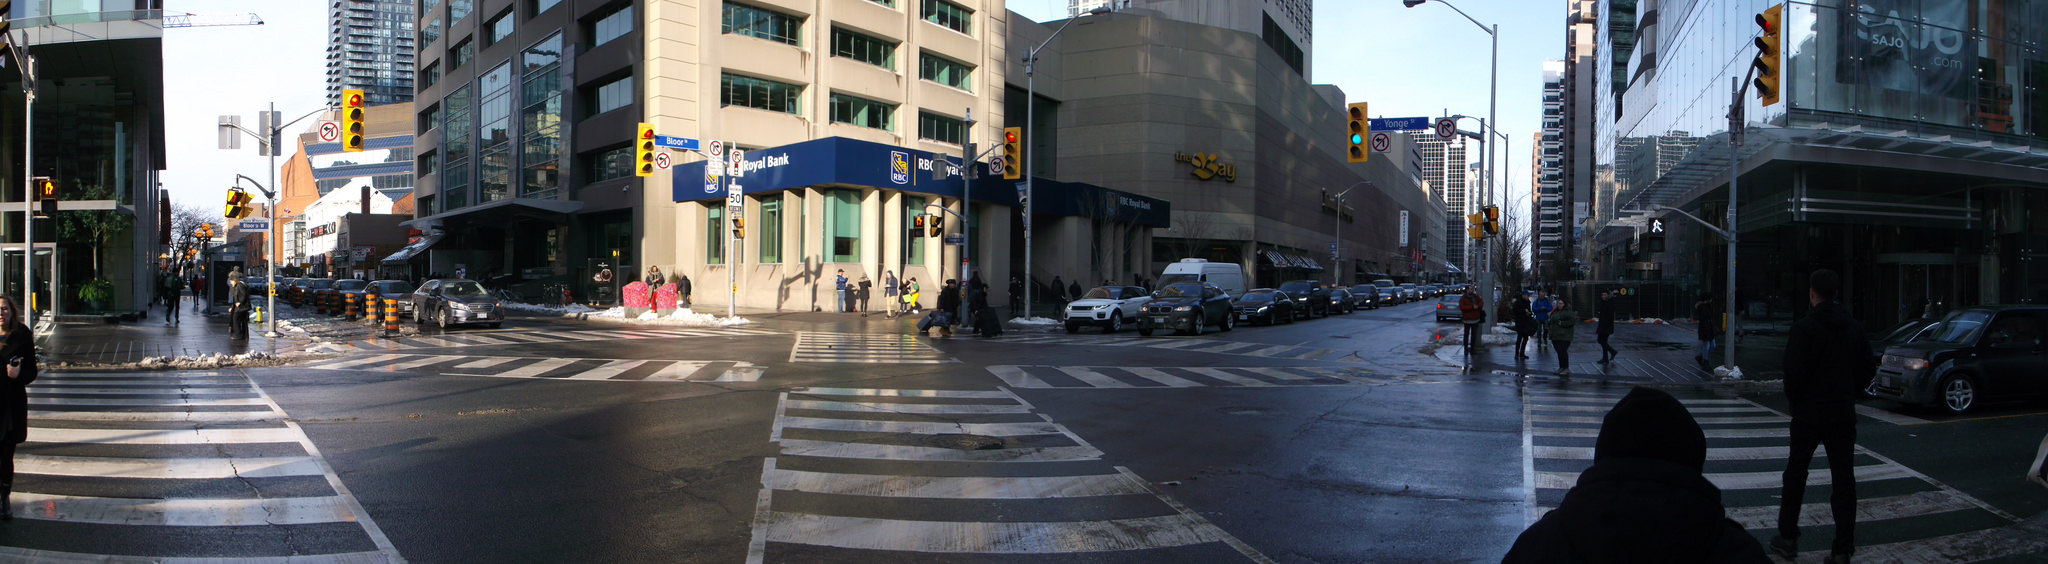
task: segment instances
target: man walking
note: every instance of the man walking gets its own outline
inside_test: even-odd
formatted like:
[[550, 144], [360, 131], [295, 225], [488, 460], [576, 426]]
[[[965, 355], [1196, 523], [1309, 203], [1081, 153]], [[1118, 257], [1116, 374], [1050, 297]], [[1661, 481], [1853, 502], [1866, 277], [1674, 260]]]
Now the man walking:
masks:
[[1598, 342], [1602, 349], [1603, 355], [1599, 363], [1606, 364], [1618, 355], [1618, 350], [1610, 346], [1609, 339], [1615, 330], [1614, 323], [1615, 312], [1614, 307], [1614, 297], [1615, 291], [1609, 290], [1601, 292], [1599, 301], [1596, 307], [1596, 315], [1598, 319], [1596, 334]]
[[1464, 336], [1465, 346], [1468, 352], [1475, 349], [1479, 341], [1480, 329], [1484, 322], [1485, 318], [1484, 300], [1474, 292], [1466, 292], [1459, 302], [1462, 323], [1464, 327]]
[[179, 305], [181, 290], [181, 284], [175, 273], [165, 272], [159, 283], [161, 293], [166, 306], [166, 316], [165, 321], [166, 325], [177, 325], [180, 321], [180, 312]]
[[229, 340], [248, 340], [248, 326], [250, 315], [250, 291], [241, 274], [237, 272], [229, 274], [229, 284], [228, 297], [230, 308], [229, 314], [230, 332]]
[[1721, 323], [1719, 309], [1711, 294], [1702, 294], [1694, 306], [1694, 316], [1697, 326], [1697, 337], [1700, 343], [1700, 353], [1695, 359], [1703, 370], [1712, 366], [1712, 354], [1716, 340], [1720, 334]]
[[1809, 280], [1809, 299], [1814, 308], [1791, 328], [1784, 355], [1784, 387], [1792, 417], [1790, 424], [1790, 454], [1784, 474], [1777, 537], [1769, 544], [1772, 552], [1788, 558], [1797, 556], [1800, 514], [1810, 461], [1817, 445], [1825, 448], [1832, 479], [1830, 505], [1836, 530], [1828, 563], [1848, 562], [1853, 550], [1857, 499], [1854, 474], [1856, 418], [1854, 396], [1861, 380], [1876, 370], [1862, 325], [1838, 301], [1842, 281], [1837, 273], [1824, 269], [1813, 272]]
[[837, 311], [841, 313], [847, 312], [849, 308], [848, 284], [848, 280], [844, 275], [843, 268], [836, 271], [835, 279], [836, 293], [836, 303]]

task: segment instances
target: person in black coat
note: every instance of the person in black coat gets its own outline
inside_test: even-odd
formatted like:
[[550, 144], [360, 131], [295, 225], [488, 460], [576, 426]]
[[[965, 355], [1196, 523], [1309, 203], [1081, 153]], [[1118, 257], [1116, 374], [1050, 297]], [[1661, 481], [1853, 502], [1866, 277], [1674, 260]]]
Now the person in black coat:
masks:
[[1517, 337], [1515, 353], [1517, 359], [1524, 359], [1528, 357], [1525, 351], [1528, 343], [1536, 332], [1537, 322], [1530, 310], [1532, 304], [1528, 296], [1533, 292], [1525, 291], [1511, 302], [1510, 307]]
[[14, 478], [14, 454], [18, 445], [26, 441], [27, 386], [35, 380], [38, 374], [33, 335], [22, 321], [23, 313], [12, 296], [0, 294], [0, 361], [6, 364], [6, 382], [0, 386], [0, 407], [8, 411], [0, 415], [0, 457], [4, 457], [4, 462], [0, 462], [0, 519], [12, 519], [11, 500], [12, 482]]
[[1609, 339], [1615, 330], [1614, 321], [1615, 314], [1614, 303], [1614, 291], [1610, 290], [1601, 293], [1601, 297], [1596, 307], [1596, 315], [1598, 319], [1596, 331], [1597, 339], [1603, 351], [1603, 356], [1599, 363], [1606, 364], [1618, 355], [1618, 350], [1609, 344]]
[[230, 273], [229, 280], [228, 301], [230, 308], [229, 314], [230, 332], [229, 339], [234, 340], [248, 340], [248, 326], [251, 312], [250, 289], [239, 273]]
[[1656, 562], [1671, 563], [1770, 562], [1759, 542], [1738, 523], [1726, 516], [1719, 489], [1702, 476], [1707, 452], [1704, 432], [1678, 399], [1662, 391], [1637, 386], [1606, 414], [1596, 442], [1593, 465], [1579, 475], [1577, 484], [1567, 492], [1559, 505], [1520, 535], [1502, 563], [1613, 563]]
[[[948, 316], [957, 315], [963, 300], [961, 294], [961, 287], [955, 279], [947, 279], [937, 299], [937, 311], [946, 312]], [[958, 324], [959, 320], [948, 318], [952, 321], [948, 325]]]
[[1710, 367], [1712, 360], [1711, 356], [1721, 331], [1721, 311], [1711, 294], [1702, 294], [1694, 306], [1694, 317], [1697, 324], [1697, 337], [1701, 345], [1701, 351], [1696, 362], [1703, 368]]
[[1782, 555], [1796, 555], [1800, 513], [1811, 459], [1816, 447], [1825, 447], [1832, 480], [1830, 506], [1835, 523], [1835, 536], [1827, 562], [1847, 562], [1853, 551], [1857, 493], [1854, 473], [1856, 424], [1855, 396], [1876, 368], [1863, 327], [1837, 300], [1842, 283], [1838, 274], [1824, 268], [1810, 275], [1810, 302], [1814, 307], [1809, 314], [1792, 325], [1784, 354], [1784, 390], [1791, 410], [1790, 452], [1784, 472], [1777, 536], [1771, 544], [1772, 551]]

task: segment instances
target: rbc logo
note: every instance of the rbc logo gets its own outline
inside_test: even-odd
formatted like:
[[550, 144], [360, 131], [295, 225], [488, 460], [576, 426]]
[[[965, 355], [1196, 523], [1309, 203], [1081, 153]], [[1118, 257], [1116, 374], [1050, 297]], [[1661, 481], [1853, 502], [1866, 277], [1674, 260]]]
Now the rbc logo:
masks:
[[897, 184], [906, 184], [909, 182], [910, 166], [907, 153], [899, 151], [891, 151], [891, 180]]

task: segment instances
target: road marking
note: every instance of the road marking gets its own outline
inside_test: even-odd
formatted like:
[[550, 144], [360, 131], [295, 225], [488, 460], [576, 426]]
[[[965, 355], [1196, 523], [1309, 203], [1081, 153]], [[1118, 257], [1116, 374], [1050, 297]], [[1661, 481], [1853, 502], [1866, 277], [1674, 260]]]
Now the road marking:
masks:
[[1100, 388], [1128, 388], [1132, 385], [1097, 372], [1087, 367], [1057, 367], [1057, 370], [1092, 386]]
[[384, 354], [339, 361], [309, 366], [309, 368], [334, 369], [347, 369], [360, 366], [383, 363], [401, 358], [405, 358], [412, 355], [394, 354]]
[[965, 423], [855, 420], [785, 416], [785, 429], [791, 428], [878, 433], [941, 434], [970, 434], [994, 436], [1012, 436], [1058, 434], [1059, 430], [1055, 425], [1040, 423]]
[[1129, 495], [1150, 493], [1141, 487], [1135, 487], [1119, 474], [1068, 476], [1008, 477], [949, 477], [853, 474], [796, 471], [777, 469], [764, 479], [765, 486], [777, 490], [853, 496], [961, 499], [1037, 499]]
[[1103, 453], [1091, 447], [1083, 446], [1008, 448], [981, 450], [962, 450], [949, 448], [781, 439], [781, 454], [815, 457], [913, 461], [1033, 462], [1060, 462], [1090, 460], [1099, 460]]
[[[613, 378], [627, 371], [642, 365], [649, 361], [639, 360], [614, 360], [601, 366], [571, 375], [564, 379], [585, 380], [600, 380]], [[702, 368], [707, 363], [687, 363], [696, 368]], [[671, 363], [671, 366], [685, 364], [684, 362]]]
[[1203, 386], [1203, 384], [1175, 376], [1154, 368], [1143, 368], [1134, 367], [1122, 369], [1128, 372], [1140, 377], [1172, 387], [1196, 387]]
[[[1855, 522], [1862, 523], [1976, 509], [1976, 505], [1960, 496], [1945, 491], [1935, 490], [1890, 497], [1858, 499], [1855, 511]], [[1726, 515], [1747, 529], [1758, 530], [1774, 530], [1778, 525], [1779, 509], [1777, 505], [1728, 508]], [[1799, 527], [1832, 526], [1834, 521], [1830, 504], [1824, 500], [1819, 502], [1803, 504], [1800, 511]]]
[[[1760, 460], [1783, 459], [1790, 453], [1790, 446], [1770, 446], [1766, 447], [1714, 447], [1707, 450], [1707, 460], [1713, 461], [1742, 460]], [[1595, 447], [1586, 447], [1536, 446], [1532, 453], [1538, 458], [1564, 460], [1581, 460], [1590, 461], [1595, 459]], [[1816, 449], [1814, 458], [1825, 458], [1824, 449]]]
[[1049, 383], [1025, 372], [1021, 367], [1010, 365], [997, 365], [986, 368], [1009, 386], [1019, 388], [1048, 388], [1052, 387]]
[[903, 389], [865, 389], [822, 387], [795, 388], [792, 393], [875, 397], [922, 397], [945, 398], [1010, 398], [1014, 395], [1001, 391], [965, 390], [925, 390]]
[[298, 440], [288, 428], [235, 429], [230, 428], [180, 429], [96, 429], [32, 426], [28, 427], [28, 443], [54, 444], [76, 444], [81, 443], [138, 445], [153, 444], [289, 443], [294, 443]]
[[1929, 420], [1897, 414], [1890, 411], [1863, 404], [1857, 404], [1855, 409], [1858, 414], [1883, 422], [1895, 425], [1915, 425], [1933, 423]]
[[[1156, 498], [1167, 504], [1182, 515], [1196, 519], [1202, 519], [1194, 510], [1150, 484], [1124, 466], [1114, 466], [1116, 470], [1128, 480], [1152, 493]], [[1227, 532], [1218, 528], [1216, 532], [1224, 542], [1257, 564], [1277, 564], [1273, 560]]]
[[916, 404], [858, 401], [791, 400], [785, 403], [789, 409], [801, 409], [877, 413], [954, 414], [995, 414], [1030, 413], [1030, 408], [1020, 405], [962, 404]]
[[1200, 367], [1185, 368], [1185, 370], [1215, 379], [1240, 385], [1256, 387], [1274, 385], [1265, 381], [1230, 373], [1220, 368]]
[[[1790, 437], [1789, 428], [1781, 426], [1774, 428], [1742, 428], [1738, 429], [1720, 428], [1705, 429], [1705, 434], [1708, 439], [1727, 438], [1759, 438]], [[1587, 438], [1598, 437], [1599, 427], [1552, 427], [1538, 426], [1532, 428], [1532, 433], [1539, 437], [1576, 437]]]
[[85, 406], [209, 406], [254, 406], [268, 405], [260, 398], [186, 398], [172, 397], [150, 398], [60, 398], [30, 396], [30, 406], [50, 405]]
[[[1706, 473], [1705, 477], [1724, 492], [1728, 490], [1779, 490], [1783, 485], [1783, 471], [1729, 473]], [[1855, 466], [1855, 478], [1859, 483], [1882, 480], [1913, 478], [1904, 468], [1891, 464]], [[1541, 489], [1570, 489], [1577, 481], [1579, 472], [1538, 472], [1537, 487]], [[1831, 484], [1831, 475], [1825, 471], [1809, 473], [1808, 486]]]
[[276, 413], [271, 411], [189, 411], [155, 412], [126, 411], [120, 412], [96, 411], [47, 411], [31, 410], [26, 413], [29, 419], [60, 421], [147, 422], [240, 423], [274, 421], [281, 417]]
[[523, 377], [534, 377], [574, 363], [577, 359], [546, 358], [534, 363], [530, 364], [499, 374], [497, 376], [518, 378]]
[[166, 458], [118, 458], [53, 456], [20, 454], [16, 456], [18, 473], [63, 476], [167, 479], [196, 479], [242, 477], [246, 478], [321, 475], [320, 468], [308, 457]]
[[430, 337], [416, 337], [410, 342], [419, 343], [425, 343], [431, 346], [438, 347], [461, 346], [465, 346], [465, 343]]
[[295, 525], [354, 521], [356, 517], [341, 499], [332, 496], [288, 498], [208, 499], [154, 499], [106, 498], [21, 492], [13, 494], [12, 499], [18, 508], [14, 515], [25, 519], [75, 523], [126, 525], [153, 525], [187, 527], [229, 527]]
[[[1789, 417], [1770, 415], [1757, 415], [1744, 417], [1693, 417], [1699, 425], [1720, 424], [1761, 424], [1765, 423], [1783, 425], [1789, 423]], [[1600, 423], [1604, 422], [1604, 417], [1580, 416], [1561, 416], [1529, 415], [1531, 421], [1541, 423]], [[1536, 409], [1541, 412], [1541, 407]]]
[[1299, 375], [1288, 371], [1282, 368], [1264, 367], [1246, 367], [1241, 369], [1285, 381], [1295, 381], [1312, 380], [1312, 377]]
[[1201, 518], [1180, 514], [1119, 520], [1052, 522], [944, 522], [832, 516], [771, 512], [765, 523], [768, 541], [826, 546], [851, 549], [905, 551], [935, 553], [1020, 554], [1104, 552], [1183, 546], [1222, 541], [1221, 531]]
[[477, 360], [457, 365], [452, 368], [460, 369], [485, 369], [494, 367], [519, 360], [525, 357], [485, 357]]

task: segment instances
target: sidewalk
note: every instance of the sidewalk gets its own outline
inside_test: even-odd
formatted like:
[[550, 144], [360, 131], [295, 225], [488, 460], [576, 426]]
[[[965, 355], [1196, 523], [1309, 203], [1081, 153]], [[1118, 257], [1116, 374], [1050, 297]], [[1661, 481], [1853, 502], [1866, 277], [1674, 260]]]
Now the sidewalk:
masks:
[[149, 357], [197, 357], [217, 354], [234, 355], [255, 352], [276, 356], [304, 349], [311, 342], [303, 337], [264, 338], [262, 324], [251, 323], [250, 338], [245, 341], [229, 341], [228, 318], [224, 315], [209, 316], [192, 310], [192, 303], [188, 295], [181, 305], [180, 324], [175, 326], [165, 325], [162, 307], [154, 309], [148, 319], [116, 324], [92, 321], [43, 322], [36, 329], [36, 342], [39, 355], [47, 362], [102, 365], [133, 363]]
[[[1570, 377], [1577, 379], [1673, 384], [1691, 384], [1714, 381], [1711, 371], [1699, 367], [1694, 358], [1698, 353], [1696, 330], [1691, 324], [1618, 323], [1608, 343], [1620, 352], [1610, 364], [1599, 364], [1602, 352], [1595, 333], [1595, 324], [1585, 322], [1577, 331], [1571, 346]], [[1487, 370], [1553, 379], [1559, 371], [1556, 353], [1547, 341], [1540, 348], [1533, 338], [1526, 349], [1528, 359], [1515, 359], [1513, 333], [1504, 332], [1492, 337], [1468, 358], [1459, 344], [1446, 345], [1436, 353], [1439, 359], [1453, 364], [1470, 363], [1473, 370]], [[1454, 341], [1462, 337], [1461, 329], [1444, 324], [1453, 331], [1445, 336], [1447, 340]]]

